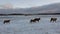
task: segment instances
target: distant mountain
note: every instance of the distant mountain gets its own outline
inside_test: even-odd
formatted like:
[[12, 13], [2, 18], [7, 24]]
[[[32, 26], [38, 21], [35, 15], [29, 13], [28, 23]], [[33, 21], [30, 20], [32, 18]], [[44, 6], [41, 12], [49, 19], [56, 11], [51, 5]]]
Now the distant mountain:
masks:
[[43, 13], [60, 13], [60, 3], [56, 3], [52, 4], [41, 6], [28, 8], [24, 8], [12, 9], [0, 9], [0, 14], [4, 14], [17, 13], [22, 13], [26, 14], [24, 13], [28, 14], [32, 14]]

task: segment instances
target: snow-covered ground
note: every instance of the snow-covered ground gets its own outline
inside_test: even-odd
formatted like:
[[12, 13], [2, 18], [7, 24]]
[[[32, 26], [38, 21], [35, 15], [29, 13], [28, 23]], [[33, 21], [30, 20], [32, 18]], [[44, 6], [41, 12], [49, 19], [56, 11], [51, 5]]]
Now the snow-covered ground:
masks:
[[[45, 16], [47, 15], [42, 16], [38, 15], [40, 16], [0, 16], [0, 34], [60, 34], [60, 16], [58, 15], [59, 16], [51, 15]], [[40, 17], [41, 19], [39, 22], [33, 23], [31, 25], [30, 20], [36, 17]], [[3, 20], [5, 19], [10, 19], [11, 20], [10, 24], [3, 24]], [[56, 23], [50, 22], [50, 18], [52, 17], [56, 17], [58, 20], [57, 19]]]

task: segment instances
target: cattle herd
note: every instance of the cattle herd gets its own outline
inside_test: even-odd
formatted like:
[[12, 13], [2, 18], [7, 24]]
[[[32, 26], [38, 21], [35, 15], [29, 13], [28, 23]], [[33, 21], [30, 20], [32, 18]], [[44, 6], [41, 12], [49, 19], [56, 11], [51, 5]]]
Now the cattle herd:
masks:
[[[30, 23], [34, 23], [39, 22], [40, 19], [41, 21], [41, 18], [33, 18], [35, 19], [31, 19], [30, 22]], [[7, 19], [3, 21], [3, 24], [8, 23], [10, 23], [11, 20], [8, 19], [7, 21]], [[57, 18], [52, 18], [51, 17], [50, 22], [56, 22], [57, 20]]]
[[[38, 23], [40, 19], [41, 20], [40, 18], [34, 18], [36, 19], [32, 19], [31, 18], [30, 23], [34, 22], [35, 24], [38, 20]], [[56, 22], [57, 20], [57, 18], [52, 18], [51, 17], [50, 22]]]

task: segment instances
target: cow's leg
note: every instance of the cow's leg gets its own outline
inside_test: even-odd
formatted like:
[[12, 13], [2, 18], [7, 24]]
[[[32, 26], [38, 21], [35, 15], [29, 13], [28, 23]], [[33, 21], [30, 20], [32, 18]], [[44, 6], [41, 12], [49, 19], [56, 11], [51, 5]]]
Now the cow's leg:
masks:
[[53, 20], [54, 23], [56, 23], [56, 20]]
[[49, 21], [52, 22], [52, 20]]
[[5, 24], [5, 21], [2, 23]]
[[52, 21], [54, 24], [54, 19]]
[[39, 23], [39, 20], [38, 21]]
[[10, 20], [8, 23], [10, 24]]
[[54, 23], [54, 20], [49, 21], [53, 23]]
[[56, 23], [56, 20], [53, 20], [53, 23]]
[[56, 24], [56, 19], [55, 22]]

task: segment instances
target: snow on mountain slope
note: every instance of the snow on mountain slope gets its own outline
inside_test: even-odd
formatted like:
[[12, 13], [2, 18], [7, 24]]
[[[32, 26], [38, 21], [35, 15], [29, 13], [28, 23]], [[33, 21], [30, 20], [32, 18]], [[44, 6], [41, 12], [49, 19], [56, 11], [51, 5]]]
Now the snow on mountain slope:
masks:
[[51, 4], [42, 6], [33, 7], [29, 8], [22, 8], [10, 9], [0, 9], [0, 14], [4, 14], [15, 13], [25, 13], [29, 14], [30, 12], [30, 14], [43, 13], [60, 13], [60, 3], [53, 3], [55, 4]]

